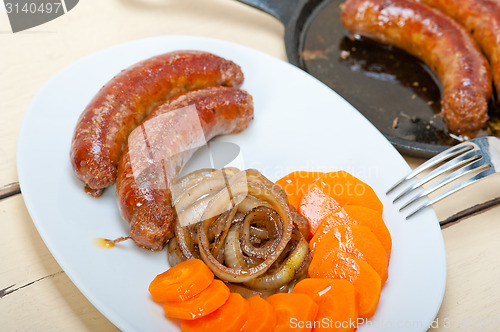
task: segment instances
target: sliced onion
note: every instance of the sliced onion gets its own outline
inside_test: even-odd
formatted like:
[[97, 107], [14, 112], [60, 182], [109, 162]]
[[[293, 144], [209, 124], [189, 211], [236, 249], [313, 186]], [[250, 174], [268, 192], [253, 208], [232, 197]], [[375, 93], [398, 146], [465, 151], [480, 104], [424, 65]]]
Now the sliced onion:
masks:
[[225, 263], [230, 267], [236, 269], [240, 269], [248, 267], [245, 261], [244, 256], [240, 248], [239, 239], [239, 224], [234, 224], [230, 227], [225, 243]]
[[[211, 250], [212, 255], [216, 257], [220, 257], [219, 254], [220, 249], [223, 248], [227, 234], [232, 223], [233, 218], [238, 208], [234, 207], [227, 213], [226, 213], [221, 222], [223, 226], [222, 227], [222, 232], [218, 233], [219, 234], [215, 236], [214, 240], [213, 247]], [[222, 257], [217, 261], [221, 262]], [[217, 218], [216, 221], [218, 220]]]
[[168, 245], [167, 243], [168, 260], [170, 267], [172, 267], [183, 261], [187, 259], [182, 253], [178, 245], [177, 239], [178, 238], [174, 237], [173, 238], [169, 240]]
[[[231, 190], [234, 196], [250, 194], [258, 198], [264, 199], [270, 203], [283, 220], [283, 233], [281, 238], [276, 247], [276, 250], [272, 253], [260, 264], [254, 267], [239, 269], [231, 268], [219, 263], [211, 254], [209, 250], [209, 245], [206, 231], [210, 225], [205, 220], [200, 223], [198, 234], [198, 240], [201, 257], [213, 272], [221, 279], [233, 282], [245, 282], [265, 273], [278, 257], [284, 249], [290, 239], [293, 226], [290, 213], [287, 202], [285, 202], [281, 196], [276, 196], [272, 190], [261, 183], [247, 182], [243, 183], [236, 183], [231, 186]], [[227, 192], [223, 191], [215, 195], [205, 213], [209, 216], [214, 214], [227, 204], [228, 196]]]
[[243, 268], [254, 267], [262, 263], [263, 260], [250, 257], [244, 255], [241, 249], [239, 240], [240, 238], [241, 223], [233, 224], [230, 229], [226, 238], [225, 245], [225, 253], [224, 251], [225, 262], [229, 267], [242, 269]]
[[182, 194], [172, 203], [177, 211], [181, 211], [185, 209], [192, 204], [201, 197], [217, 192], [223, 188], [226, 187], [228, 179], [223, 176], [214, 176], [198, 183], [182, 192]]
[[260, 239], [258, 240], [268, 239], [269, 237], [269, 233], [266, 229], [262, 229], [252, 226], [250, 226], [250, 236], [253, 238]]
[[307, 242], [301, 234], [299, 234], [300, 239], [299, 240], [295, 247], [287, 257], [280, 265], [278, 268], [268, 271], [264, 274], [246, 282], [245, 285], [255, 289], [274, 289], [279, 288], [287, 284], [293, 280], [297, 272], [301, 267], [309, 254], [309, 247]]
[[[241, 246], [244, 253], [252, 257], [263, 259], [275, 250], [279, 242], [282, 233], [281, 220], [280, 216], [273, 209], [263, 206], [259, 206], [247, 212], [242, 223], [242, 232], [240, 235]], [[257, 247], [252, 244], [250, 240], [250, 227], [253, 222], [263, 223], [266, 230], [267, 230], [269, 238], [263, 245]]]
[[177, 218], [183, 226], [187, 226], [191, 224], [195, 224], [201, 221], [201, 219], [209, 203], [212, 198], [211, 196], [205, 196], [192, 204], [186, 209], [182, 211], [177, 211]]
[[177, 242], [180, 250], [183, 256], [187, 259], [200, 258], [198, 250], [196, 250], [194, 242], [188, 227], [184, 227], [180, 225], [178, 219], [175, 224], [175, 237], [177, 238]]
[[217, 171], [206, 169], [185, 176], [174, 186], [175, 196], [174, 202], [178, 217], [175, 227], [176, 238], [171, 240], [168, 247], [171, 264], [175, 264], [182, 260], [192, 258], [201, 258], [219, 279], [242, 284], [260, 290], [285, 290], [288, 283], [307, 270], [309, 251], [307, 242], [294, 227], [294, 225], [308, 237], [307, 223], [289, 204], [286, 194], [282, 189], [255, 170], [240, 171], [234, 167]]
[[309, 223], [305, 217], [294, 211], [293, 210], [291, 214], [292, 216], [294, 225], [302, 235], [306, 240], [309, 236], [310, 232], [310, 227]]
[[246, 196], [244, 200], [241, 201], [238, 206], [238, 212], [245, 214], [250, 210], [259, 206], [263, 206], [270, 207], [270, 206], [266, 201], [256, 198], [252, 196], [248, 195], [249, 196]]

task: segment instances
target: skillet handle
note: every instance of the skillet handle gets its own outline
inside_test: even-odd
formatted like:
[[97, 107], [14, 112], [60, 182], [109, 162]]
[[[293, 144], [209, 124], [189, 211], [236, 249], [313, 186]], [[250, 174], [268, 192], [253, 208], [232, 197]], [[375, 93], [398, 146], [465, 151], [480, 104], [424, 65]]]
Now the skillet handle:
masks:
[[289, 0], [236, 0], [240, 2], [261, 10], [275, 17], [279, 20], [286, 26], [290, 19], [297, 6], [292, 4], [293, 2]]

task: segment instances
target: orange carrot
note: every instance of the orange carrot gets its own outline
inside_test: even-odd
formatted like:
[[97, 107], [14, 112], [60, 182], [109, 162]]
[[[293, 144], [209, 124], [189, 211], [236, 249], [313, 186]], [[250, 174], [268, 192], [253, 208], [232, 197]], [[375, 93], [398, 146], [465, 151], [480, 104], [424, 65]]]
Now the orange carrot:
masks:
[[210, 285], [214, 278], [214, 274], [202, 260], [198, 259], [190, 259], [175, 265], [165, 272], [156, 276], [149, 286], [149, 290], [155, 302], [160, 302], [183, 301], [193, 297], [200, 293]]
[[259, 296], [254, 296], [247, 299], [249, 306], [249, 317], [242, 331], [247, 332], [262, 332], [273, 331], [276, 325], [277, 321], [276, 314], [272, 305], [261, 297]]
[[308, 192], [303, 196], [299, 203], [298, 212], [308, 220], [310, 227], [310, 236], [314, 235], [318, 227], [327, 216], [341, 208], [340, 204], [334, 199], [327, 195], [316, 185], [311, 185]]
[[249, 302], [237, 293], [231, 293], [225, 304], [210, 314], [200, 318], [192, 320], [181, 320], [181, 330], [187, 332], [224, 332], [241, 331], [245, 324], [249, 316]]
[[277, 293], [265, 299], [273, 306], [277, 316], [277, 324], [274, 330], [275, 332], [294, 331], [311, 331], [314, 323], [314, 320], [318, 311], [318, 305], [308, 296], [304, 294], [294, 293]]
[[380, 277], [374, 269], [368, 264], [352, 256], [337, 249], [329, 249], [325, 245], [324, 248], [317, 248], [309, 267], [308, 272], [309, 277], [316, 278], [345, 279], [352, 283], [355, 289], [358, 306], [358, 315], [362, 318], [368, 318], [374, 315], [380, 297], [381, 285], [381, 281]]
[[173, 318], [178, 318], [188, 320], [196, 319], [207, 315], [213, 312], [223, 305], [228, 299], [230, 292], [228, 287], [221, 280], [214, 279], [210, 285], [204, 290], [193, 298], [180, 302], [165, 302], [163, 307], [166, 317]]
[[291, 293], [300, 293], [308, 295], [318, 304], [319, 308], [315, 320], [320, 322], [319, 326], [314, 327], [312, 331], [321, 331], [335, 329], [335, 331], [355, 331], [357, 326], [357, 321], [358, 315], [356, 298], [354, 286], [348, 281], [343, 279], [328, 279], [306, 278], [296, 284]]
[[323, 236], [329, 232], [333, 228], [338, 226], [347, 225], [355, 225], [359, 223], [355, 219], [351, 218], [343, 208], [340, 208], [324, 217], [309, 243], [311, 251], [314, 251], [319, 244], [322, 240]]
[[337, 249], [353, 256], [369, 264], [379, 275], [383, 285], [387, 279], [388, 273], [388, 262], [387, 255], [382, 245], [373, 232], [368, 227], [359, 225], [341, 225], [333, 228], [323, 236], [321, 241], [312, 252], [313, 256], [317, 250], [326, 250]]
[[390, 258], [392, 243], [391, 236], [380, 214], [376, 211], [362, 206], [352, 205], [348, 205], [323, 218], [323, 219], [310, 242], [310, 247], [313, 252], [315, 248], [321, 241], [323, 236], [331, 230], [332, 228], [343, 225], [360, 225], [365, 226], [371, 229], [384, 248], [388, 259]]
[[369, 227], [377, 237], [386, 251], [388, 259], [390, 258], [392, 243], [391, 235], [381, 215], [376, 211], [372, 209], [362, 206], [358, 205], [347, 205], [343, 207], [347, 214], [355, 220], [361, 225]]
[[303, 195], [308, 191], [310, 185], [324, 173], [315, 171], [310, 172], [306, 171], [297, 171], [290, 173], [277, 181], [276, 180], [276, 184], [280, 186], [287, 194], [290, 205], [291, 204], [296, 208], [298, 208], [298, 204]]
[[338, 171], [323, 174], [314, 184], [318, 185], [325, 193], [339, 202], [341, 206], [348, 205], [361, 205], [373, 209], [382, 214], [383, 206], [381, 202], [371, 187], [362, 181], [345, 171]]

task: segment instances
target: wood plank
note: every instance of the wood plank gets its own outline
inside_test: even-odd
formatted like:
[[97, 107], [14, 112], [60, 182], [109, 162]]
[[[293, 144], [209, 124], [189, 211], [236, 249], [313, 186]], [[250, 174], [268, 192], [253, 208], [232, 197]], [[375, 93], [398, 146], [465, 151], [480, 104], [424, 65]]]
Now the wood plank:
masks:
[[57, 330], [92, 331], [113, 331], [118, 329], [100, 313], [82, 294], [62, 270], [46, 247], [38, 233], [26, 209], [21, 194], [0, 201], [0, 226], [2, 230], [0, 234], [0, 261], [2, 265], [0, 272], [0, 322], [4, 331], [53, 331]]
[[0, 200], [11, 196], [16, 195], [21, 193], [19, 184], [18, 182], [14, 182], [1, 187], [0, 188]]
[[[443, 230], [443, 234], [447, 256], [447, 284], [444, 299], [438, 315], [438, 328], [431, 331], [500, 331], [500, 306], [497, 301], [500, 293], [500, 284], [497, 279], [500, 274], [500, 261], [497, 256], [500, 251], [500, 224], [498, 218], [500, 207], [497, 207], [484, 213], [456, 224]], [[496, 323], [495, 327], [486, 328], [486, 322]], [[479, 325], [469, 327], [469, 322], [483, 324], [483, 328]]]

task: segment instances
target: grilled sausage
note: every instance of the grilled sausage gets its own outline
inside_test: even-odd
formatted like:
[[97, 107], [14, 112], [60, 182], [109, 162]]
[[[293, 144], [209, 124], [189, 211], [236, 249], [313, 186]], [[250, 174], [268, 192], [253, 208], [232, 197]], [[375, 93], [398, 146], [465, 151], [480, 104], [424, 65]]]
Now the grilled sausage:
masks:
[[232, 62], [209, 53], [197, 51], [176, 51], [153, 57], [134, 65], [119, 73], [104, 86], [100, 90], [83, 112], [79, 119], [75, 129], [70, 155], [73, 168], [78, 178], [85, 183], [85, 191], [95, 197], [100, 196], [104, 188], [113, 184], [116, 179], [118, 162], [125, 146], [128, 135], [154, 108], [167, 99], [175, 95], [188, 91], [206, 87], [222, 85], [227, 86], [240, 86], [243, 81], [243, 74], [239, 66]]
[[459, 22], [467, 29], [477, 42], [488, 59], [492, 68], [492, 73], [494, 85], [498, 96], [500, 96], [500, 2], [496, 0], [419, 0], [421, 2], [438, 9]]
[[343, 25], [353, 33], [368, 37], [380, 42], [393, 45], [402, 49], [419, 58], [431, 68], [440, 80], [443, 89], [441, 114], [451, 132], [458, 134], [471, 135], [483, 127], [488, 119], [488, 102], [492, 93], [491, 74], [489, 65], [476, 44], [465, 28], [449, 17], [439, 11], [421, 3], [408, 0], [348, 0], [343, 4], [341, 17]]
[[130, 134], [127, 146], [119, 162], [116, 195], [122, 217], [130, 223], [130, 236], [138, 246], [154, 250], [161, 249], [166, 241], [173, 236], [173, 226], [176, 215], [171, 203], [171, 192], [168, 183], [173, 183], [183, 166], [197, 147], [201, 146], [215, 136], [225, 134], [235, 133], [245, 129], [253, 118], [253, 104], [252, 97], [244, 91], [235, 88], [223, 87], [214, 87], [189, 92], [172, 98], [160, 106], [138, 127]]

